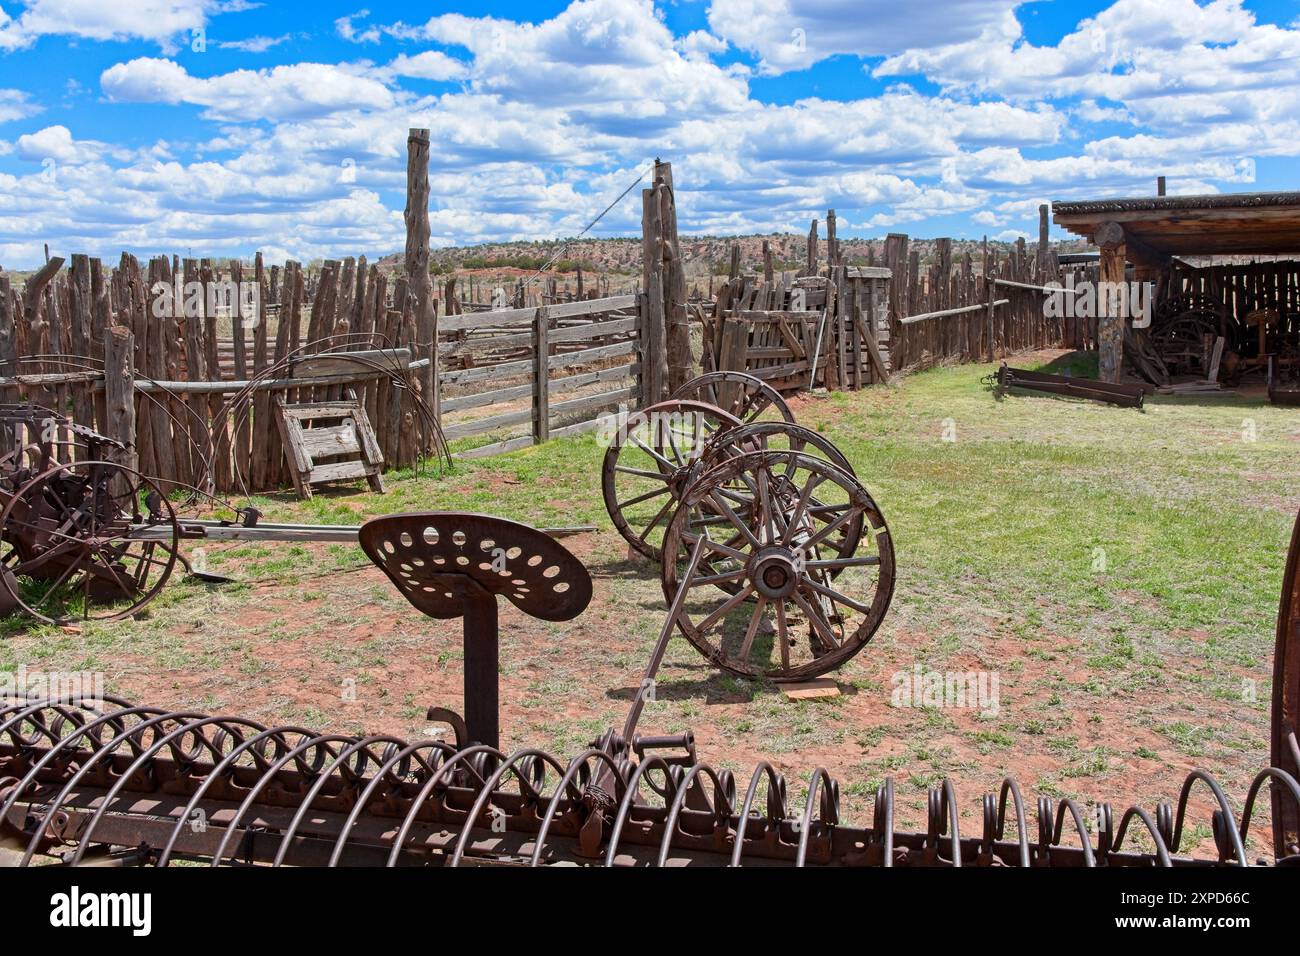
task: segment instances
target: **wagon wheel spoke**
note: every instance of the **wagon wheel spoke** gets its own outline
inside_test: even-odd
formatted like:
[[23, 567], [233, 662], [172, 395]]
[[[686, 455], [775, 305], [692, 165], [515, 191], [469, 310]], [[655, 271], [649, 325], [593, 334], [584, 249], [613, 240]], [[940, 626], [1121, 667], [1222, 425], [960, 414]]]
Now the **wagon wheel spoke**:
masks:
[[676, 470], [677, 465], [647, 445], [633, 433], [629, 433], [628, 437], [628, 441], [633, 444], [653, 458], [671, 473]]
[[759, 628], [764, 617], [764, 612], [768, 603], [766, 598], [759, 596], [755, 602], [754, 610], [750, 618], [743, 642], [737, 654], [738, 660], [747, 661], [752, 651], [753, 644]]
[[59, 589], [81, 566], [81, 559], [68, 565], [67, 567], [37, 602], [37, 607], [45, 606], [51, 596], [57, 593]]
[[653, 490], [622, 502], [623, 507], [630, 507], [661, 495], [669, 493], [669, 488], [665, 487]]
[[641, 541], [648, 543], [648, 536], [660, 523], [666, 516], [676, 502], [670, 497], [658, 511], [638, 536]]
[[810, 602], [797, 590], [793, 593], [792, 598], [807, 618], [812, 632], [822, 643], [826, 651], [835, 650], [839, 645], [839, 641], [824, 618], [821, 609], [816, 602]]
[[776, 601], [776, 624], [777, 636], [780, 647], [781, 666], [783, 670], [790, 670], [790, 641], [784, 601]]
[[707, 631], [733, 609], [746, 600], [754, 590], [752, 586], [748, 585], [731, 596], [716, 608], [696, 626], [701, 633]]
[[833, 588], [806, 577], [804, 583], [818, 593], [828, 598], [835, 603], [842, 604], [864, 614], [870, 613], [870, 607]]
[[620, 473], [627, 474], [632, 476], [655, 480], [667, 483], [670, 476], [661, 472], [652, 472], [647, 470], [637, 469], [621, 465], [616, 465], [615, 470]]
[[762, 546], [753, 533], [740, 519], [733, 510], [721, 497], [716, 491], [711, 491], [711, 497], [736, 530], [755, 547]]
[[857, 567], [880, 566], [881, 562], [880, 557], [876, 555], [866, 555], [864, 556], [818, 560], [810, 560], [805, 562], [805, 567], [811, 570], [842, 570]]
[[795, 530], [799, 525], [807, 511], [810, 498], [813, 492], [820, 485], [822, 480], [819, 476], [814, 474], [808, 478], [801, 490], [785, 534], [780, 541], [785, 545], [790, 545]]
[[850, 507], [818, 531], [802, 546], [806, 549], [814, 547], [838, 531], [843, 530], [855, 517], [863, 512], [862, 507]]

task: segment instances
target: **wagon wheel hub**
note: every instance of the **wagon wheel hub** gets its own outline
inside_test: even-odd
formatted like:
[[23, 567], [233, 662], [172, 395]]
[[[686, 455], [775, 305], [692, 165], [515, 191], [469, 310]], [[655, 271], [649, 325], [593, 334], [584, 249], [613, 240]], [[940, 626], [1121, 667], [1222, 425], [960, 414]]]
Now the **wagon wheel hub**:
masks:
[[785, 600], [791, 597], [799, 584], [801, 557], [792, 549], [784, 547], [769, 547], [759, 551], [751, 558], [747, 571], [748, 577], [759, 594], [770, 600]]

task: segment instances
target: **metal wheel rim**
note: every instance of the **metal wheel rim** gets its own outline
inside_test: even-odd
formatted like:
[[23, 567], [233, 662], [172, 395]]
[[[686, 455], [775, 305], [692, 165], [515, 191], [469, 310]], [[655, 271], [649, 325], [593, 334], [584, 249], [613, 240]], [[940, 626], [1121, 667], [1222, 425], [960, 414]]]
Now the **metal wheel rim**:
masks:
[[[618, 476], [631, 466], [618, 463], [635, 430], [632, 423], [648, 424], [652, 415], [686, 412], [702, 416], [711, 416], [720, 423], [714, 434], [724, 432], [741, 424], [735, 417], [707, 403], [676, 399], [670, 399], [633, 413], [607, 448], [602, 467], [602, 493], [608, 514], [622, 537], [639, 553], [655, 562], [661, 559], [662, 548], [649, 539], [656, 528], [662, 529], [672, 517], [676, 507], [671, 479], [686, 462], [677, 463], [670, 454], [663, 456], [667, 463], [654, 461], [659, 478], [641, 475], [645, 482], [634, 492], [620, 496]], [[627, 509], [643, 501], [653, 501], [655, 510], [664, 505], [663, 511], [655, 513], [644, 531], [639, 532], [628, 518]], [[668, 494], [638, 500], [638, 494], [644, 494], [661, 479]], [[690, 467], [697, 468], [707, 451], [707, 442]], [[684, 475], [677, 483], [680, 490], [684, 490], [686, 483]], [[623, 482], [625, 492], [633, 475]], [[643, 449], [638, 452], [644, 456], [649, 454]], [[646, 472], [650, 469], [636, 469]]]
[[[67, 625], [92, 621], [103, 623], [122, 619], [137, 613], [157, 595], [168, 579], [178, 559], [180, 532], [174, 509], [156, 482], [133, 469], [115, 462], [99, 461], [83, 461], [56, 465], [31, 478], [15, 491], [0, 514], [0, 529], [10, 529], [18, 506], [29, 501], [34, 489], [49, 482], [62, 472], [74, 472], [79, 469], [103, 469], [123, 475], [130, 481], [137, 510], [140, 494], [154, 492], [164, 512], [159, 523], [170, 528], [170, 539], [122, 537], [128, 543], [124, 553], [129, 553], [132, 544], [144, 545], [146, 558], [135, 558], [137, 571], [146, 564], [157, 569], [153, 574], [147, 573], [142, 577], [147, 586], [140, 588], [129, 607], [101, 615], [90, 614], [88, 597], [90, 576], [83, 572], [83, 612], [81, 616], [54, 616], [40, 612], [25, 600], [16, 584], [22, 565], [35, 559], [22, 559], [7, 530], [3, 533], [11, 548], [4, 560], [19, 555], [19, 566], [5, 568], [13, 574], [14, 587], [8, 575], [0, 575], [0, 587], [27, 613], [38, 620], [57, 625]], [[79, 545], [83, 556], [64, 577], [71, 580], [87, 553], [87, 543]], [[157, 560], [152, 556], [156, 546], [166, 554], [165, 560]], [[76, 535], [64, 535], [68, 540], [68, 553], [76, 553], [72, 543]], [[47, 598], [65, 583], [60, 580], [46, 592]], [[97, 545], [94, 549], [102, 560], [104, 554]], [[113, 501], [123, 500], [124, 495], [114, 494]], [[122, 519], [120, 511], [114, 522]], [[107, 477], [106, 482], [111, 484], [113, 477]]]
[[[875, 582], [867, 595], [844, 595], [862, 610], [844, 605], [842, 611], [854, 611], [851, 631], [846, 621], [841, 638], [821, 655], [807, 654], [812, 659], [795, 663], [792, 654], [787, 660], [791, 630], [785, 606], [793, 603], [807, 619], [810, 643], [824, 634], [813, 618], [825, 595], [801, 580], [793, 587], [803, 604], [792, 598], [766, 598], [757, 590], [755, 572], [763, 572], [762, 562], [756, 562], [771, 535], [756, 534], [759, 544], [736, 550], [744, 554], [746, 569], [738, 592], [709, 602], [707, 611], [693, 615], [686, 604], [675, 622], [679, 630], [706, 658], [724, 669], [744, 676], [782, 681], [804, 680], [836, 669], [860, 651], [875, 635], [892, 599], [894, 584], [893, 542], [882, 514], [868, 492], [852, 476], [821, 459], [794, 451], [749, 453], [727, 461], [699, 477], [683, 497], [665, 536], [661, 580], [666, 600], [672, 603], [682, 582], [680, 566], [696, 541], [688, 526], [690, 513], [704, 496], [742, 472], [761, 474], [765, 458], [795, 456], [800, 469], [819, 476], [820, 482], [833, 481], [845, 494], [847, 506], [826, 514], [820, 530], [830, 527], [852, 510], [862, 515], [871, 526], [870, 544], [876, 553], [822, 560], [816, 551], [817, 535], [812, 533], [813, 563], [807, 569], [823, 588], [831, 587], [822, 575], [834, 560], [875, 559]], [[749, 662], [764, 622], [772, 621], [771, 654], [781, 653], [781, 662], [772, 666], [757, 666]], [[741, 639], [740, 650], [729, 650], [721, 631], [716, 631], [710, 618], [724, 608], [720, 621], [734, 625], [736, 611], [746, 622], [742, 636], [734, 626], [730, 640]], [[695, 574], [691, 588], [713, 583], [707, 580], [718, 572], [712, 565]], [[800, 524], [802, 516], [786, 512], [792, 526]], [[746, 606], [749, 596], [755, 596], [752, 608]]]
[[[722, 371], [703, 374], [685, 383], [671, 395], [670, 399], [701, 401], [719, 408], [746, 424], [754, 423], [769, 407], [774, 407], [785, 422], [795, 423], [795, 415], [783, 396], [774, 388], [756, 376], [737, 371]], [[736, 386], [735, 395], [728, 400], [728, 392], [718, 388], [725, 385]]]

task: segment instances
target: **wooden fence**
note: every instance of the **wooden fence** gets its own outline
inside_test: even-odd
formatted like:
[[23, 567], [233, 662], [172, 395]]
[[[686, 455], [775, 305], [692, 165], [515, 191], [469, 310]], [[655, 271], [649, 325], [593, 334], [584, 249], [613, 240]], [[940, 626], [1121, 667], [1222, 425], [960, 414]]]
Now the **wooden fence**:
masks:
[[489, 455], [592, 428], [600, 412], [625, 404], [633, 406], [641, 403], [640, 314], [638, 295], [628, 295], [553, 305], [448, 316], [440, 320], [441, 404], [443, 431], [449, 442], [489, 434], [494, 441], [460, 452], [465, 457]]
[[703, 327], [703, 371], [724, 370], [747, 371], [782, 391], [821, 386], [832, 390], [856, 388], [887, 380], [890, 372], [890, 334], [885, 314], [887, 269], [839, 266], [829, 270], [829, 276], [804, 276], [787, 283], [784, 279], [737, 276], [723, 285], [710, 311], [700, 310]]
[[[328, 260], [311, 283], [315, 295], [307, 297], [307, 275], [298, 262], [264, 269], [260, 254], [249, 269], [241, 263], [157, 257], [144, 266], [126, 253], [116, 268], [106, 268], [100, 260], [75, 254], [68, 269], [55, 257], [18, 290], [0, 273], [0, 394], [9, 402], [28, 401], [50, 407], [129, 445], [129, 460], [144, 473], [169, 484], [200, 485], [220, 492], [269, 490], [290, 483], [272, 411], [275, 394], [284, 394], [288, 401], [332, 401], [351, 391], [366, 407], [387, 464], [407, 467], [434, 448], [436, 437], [419, 412], [420, 397], [431, 389], [430, 337], [418, 336], [412, 299], [402, 278], [389, 290], [387, 277], [363, 259]], [[136, 397], [132, 416], [115, 416], [105, 403], [105, 393], [122, 391], [108, 376], [130, 375], [126, 393]], [[250, 283], [258, 310], [254, 319], [236, 317], [238, 283]], [[130, 335], [125, 367], [105, 360], [111, 348], [123, 344], [108, 333], [118, 327]], [[342, 349], [354, 353], [348, 360], [334, 354]], [[124, 421], [130, 423], [130, 434], [118, 434]], [[70, 445], [63, 456], [76, 458]]]

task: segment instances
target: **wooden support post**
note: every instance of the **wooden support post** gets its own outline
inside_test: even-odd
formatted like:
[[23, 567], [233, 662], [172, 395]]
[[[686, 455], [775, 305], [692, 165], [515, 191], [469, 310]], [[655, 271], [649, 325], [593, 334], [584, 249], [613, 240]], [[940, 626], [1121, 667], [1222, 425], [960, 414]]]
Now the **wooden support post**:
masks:
[[1050, 206], [1046, 204], [1039, 204], [1039, 238], [1036, 253], [1036, 266], [1037, 270], [1036, 281], [1044, 281], [1047, 272], [1050, 249], [1049, 242], [1049, 220]]
[[808, 237], [806, 263], [804, 274], [806, 276], [813, 276], [817, 275], [817, 266], [818, 256], [817, 252], [818, 238], [818, 221], [813, 218]]
[[550, 320], [546, 307], [539, 307], [533, 322], [533, 439], [537, 445], [549, 440], [549, 326]]
[[663, 299], [666, 333], [666, 355], [668, 391], [674, 392], [694, 376], [686, 301], [687, 285], [678, 238], [675, 196], [671, 164], [655, 161], [655, 182], [660, 198], [660, 220], [663, 237], [662, 247], [663, 263]]
[[839, 264], [838, 244], [836, 232], [836, 214], [834, 209], [829, 209], [826, 220], [828, 277], [833, 275], [834, 270]]
[[643, 190], [643, 266], [642, 287], [645, 298], [641, 326], [641, 361], [643, 372], [643, 401], [647, 404], [658, 402], [664, 397], [667, 380], [667, 351], [663, 293], [663, 272], [661, 204], [657, 192], [658, 186]]
[[[428, 364], [419, 373], [424, 398], [436, 418], [440, 418], [440, 401], [438, 375], [437, 318], [432, 292], [432, 282], [429, 270], [429, 247], [430, 233], [428, 205], [430, 191], [428, 177], [430, 142], [429, 129], [411, 128], [408, 137], [407, 199], [405, 210], [406, 237], [405, 267], [410, 289], [416, 300], [415, 313], [416, 351], [412, 353], [414, 359], [429, 359]], [[433, 437], [425, 435], [423, 451], [432, 451]]]
[[1100, 247], [1099, 287], [1097, 297], [1099, 372], [1102, 382], [1119, 383], [1122, 373], [1122, 346], [1124, 334], [1124, 308], [1119, 300], [1125, 289], [1125, 239], [1123, 227], [1117, 222], [1106, 222], [1098, 225], [1093, 241]]
[[107, 416], [107, 436], [123, 443], [126, 447], [120, 463], [132, 469], [137, 467], [135, 432], [134, 359], [134, 337], [129, 328], [117, 325], [109, 329], [105, 339], [105, 389]]

